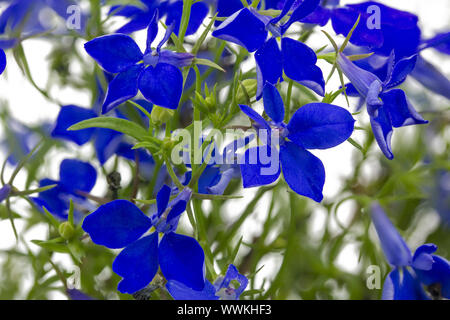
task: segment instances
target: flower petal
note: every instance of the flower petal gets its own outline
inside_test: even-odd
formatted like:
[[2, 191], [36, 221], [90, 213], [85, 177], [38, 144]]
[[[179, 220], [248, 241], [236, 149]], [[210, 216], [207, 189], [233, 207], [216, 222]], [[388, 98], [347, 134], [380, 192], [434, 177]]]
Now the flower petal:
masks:
[[141, 289], [142, 289], [150, 283], [158, 270], [158, 234], [155, 232], [150, 235], [138, 240], [135, 242], [127, 246], [116, 258], [113, 263], [112, 268], [114, 272], [123, 278], [118, 285], [118, 290], [122, 293], [126, 293], [131, 294]]
[[281, 52], [278, 45], [276, 40], [273, 36], [262, 46], [255, 52], [255, 57], [257, 72], [257, 99], [261, 98], [264, 86], [266, 82], [268, 82], [274, 85], [281, 81], [282, 81], [283, 69], [283, 64]]
[[371, 116], [370, 119], [371, 127], [378, 145], [382, 151], [385, 156], [391, 161], [394, 157], [392, 152], [391, 141], [393, 130], [391, 120], [389, 116], [386, 111], [385, 107], [379, 107], [376, 112], [376, 116]]
[[371, 217], [379, 238], [384, 253], [389, 263], [394, 266], [399, 267], [409, 266], [412, 262], [412, 256], [410, 250], [405, 242], [394, 226], [392, 224], [379, 204], [375, 202], [371, 206]]
[[166, 287], [172, 297], [176, 300], [217, 300], [220, 298], [215, 295], [215, 288], [209, 281], [205, 281], [205, 285], [203, 289], [198, 291], [191, 288], [178, 281], [172, 280], [167, 282]]
[[260, 20], [256, 13], [248, 8], [244, 8], [236, 12], [220, 24], [212, 34], [214, 37], [240, 45], [245, 48], [250, 52], [253, 52], [260, 48], [264, 43], [268, 34], [264, 22]]
[[450, 99], [450, 80], [438, 70], [435, 66], [419, 56], [414, 70], [412, 71], [411, 76], [420, 83], [428, 89], [438, 94]]
[[158, 252], [161, 270], [165, 278], [169, 281], [174, 280], [178, 281], [195, 290], [202, 290], [205, 285], [205, 259], [203, 250], [195, 239], [187, 236], [177, 234], [172, 232], [164, 236], [160, 243]]
[[95, 185], [97, 177], [97, 173], [95, 168], [91, 164], [74, 159], [66, 159], [61, 162], [60, 169], [60, 185], [65, 191], [77, 194], [77, 191], [90, 192]]
[[255, 147], [247, 149], [247, 150], [239, 161], [244, 188], [248, 188], [270, 184], [276, 181], [280, 175], [279, 154], [275, 148], [270, 148], [266, 145], [264, 146]]
[[156, 198], [157, 202], [158, 213], [158, 217], [165, 211], [168, 205], [170, 199], [171, 191], [170, 187], [169, 187], [166, 185], [164, 185], [159, 191]]
[[287, 138], [306, 149], [324, 149], [331, 148], [340, 144], [348, 139], [351, 135], [353, 131], [355, 121], [350, 113], [343, 108], [337, 106], [324, 103], [310, 103], [297, 110], [292, 117], [287, 127], [289, 133]]
[[288, 38], [282, 38], [282, 46], [283, 66], [285, 74], [291, 79], [309, 88], [319, 95], [324, 97], [325, 91], [325, 83], [321, 69], [316, 66], [317, 57], [314, 51], [306, 45], [301, 42]]
[[181, 71], [179, 69], [172, 65], [164, 63], [158, 63], [155, 67], [149, 66], [142, 72], [139, 78], [139, 89], [147, 100], [148, 100], [154, 104], [159, 106], [171, 109], [177, 109], [182, 94], [183, 78]]
[[105, 246], [109, 248], [122, 248], [130, 244], [140, 238], [152, 225], [150, 219], [142, 213], [142, 211], [131, 202], [124, 200], [115, 200], [101, 206], [95, 211], [89, 215], [84, 219], [82, 227], [90, 236], [94, 243]]
[[107, 35], [96, 38], [90, 41], [85, 44], [85, 49], [90, 56], [96, 60], [105, 71], [112, 73], [117, 73], [122, 72], [142, 60], [143, 55], [135, 41], [129, 36], [122, 34], [113, 34], [111, 35]]
[[310, 198], [317, 202], [321, 202], [323, 198], [322, 192], [325, 181], [325, 169], [320, 159], [319, 159], [308, 151], [291, 142], [285, 142], [285, 144], [281, 146], [280, 157], [283, 174], [285, 180], [292, 190], [299, 194]]
[[0, 73], [1, 75], [4, 71], [6, 67], [7, 62], [6, 57], [4, 50], [0, 49]]
[[90, 140], [95, 132], [95, 128], [91, 128], [75, 131], [68, 131], [67, 129], [71, 126], [79, 122], [96, 117], [96, 113], [92, 110], [83, 108], [73, 105], [68, 105], [66, 106], [62, 106], [59, 113], [57, 118], [55, 127], [52, 131], [51, 136], [56, 138], [60, 138], [71, 141], [81, 146]]
[[276, 123], [282, 123], [284, 119], [285, 113], [284, 104], [280, 94], [275, 86], [268, 82], [267, 82], [264, 87], [263, 93], [264, 109], [268, 116]]
[[118, 149], [119, 146], [123, 139], [123, 134], [111, 129], [101, 128], [97, 128], [96, 133], [96, 137], [94, 145], [96, 152], [97, 157], [101, 165], [104, 165], [110, 157], [114, 155]]
[[102, 114], [105, 114], [112, 110], [124, 102], [136, 96], [138, 92], [138, 79], [143, 69], [143, 65], [137, 65], [129, 68], [125, 71], [118, 74], [109, 84], [105, 100], [102, 107]]
[[282, 34], [284, 34], [287, 30], [293, 23], [301, 20], [306, 17], [310, 14], [315, 10], [316, 10], [320, 3], [320, 0], [305, 0], [301, 2], [301, 4], [296, 8], [295, 8], [287, 22], [281, 26]]
[[421, 287], [417, 279], [413, 277], [408, 270], [404, 268], [401, 275], [400, 270], [396, 268], [392, 271], [391, 271], [387, 277], [383, 286], [382, 299], [385, 300], [426, 300], [428, 299], [425, 293]]
[[401, 127], [410, 125], [425, 124], [429, 121], [424, 120], [420, 114], [415, 110], [409, 101], [404, 91], [400, 89], [394, 89], [386, 93], [381, 94], [381, 98], [384, 104], [384, 108], [386, 109], [390, 116], [390, 118], [394, 127]]

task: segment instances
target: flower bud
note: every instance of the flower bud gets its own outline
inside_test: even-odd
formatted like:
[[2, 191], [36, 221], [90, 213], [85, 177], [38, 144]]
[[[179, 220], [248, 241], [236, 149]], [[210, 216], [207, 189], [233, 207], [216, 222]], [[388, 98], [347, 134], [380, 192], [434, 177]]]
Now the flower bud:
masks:
[[248, 99], [249, 99], [255, 96], [257, 92], [257, 80], [255, 79], [247, 79], [242, 81], [238, 88], [236, 96], [236, 100], [237, 104], [248, 103]]
[[155, 105], [152, 110], [151, 117], [152, 121], [156, 124], [159, 124], [166, 123], [171, 120], [174, 114], [174, 110], [169, 109], [160, 107]]
[[73, 226], [67, 221], [60, 224], [58, 230], [62, 238], [63, 238], [66, 240], [67, 240], [71, 239], [74, 235], [75, 231]]

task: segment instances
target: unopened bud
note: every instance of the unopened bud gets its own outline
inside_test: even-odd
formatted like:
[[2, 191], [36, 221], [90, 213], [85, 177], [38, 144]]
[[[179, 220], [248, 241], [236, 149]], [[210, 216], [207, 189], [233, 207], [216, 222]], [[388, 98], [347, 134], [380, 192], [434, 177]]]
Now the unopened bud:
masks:
[[63, 238], [66, 240], [67, 240], [71, 239], [74, 235], [75, 231], [73, 226], [67, 221], [60, 224], [58, 230], [62, 238]]
[[171, 120], [174, 114], [174, 110], [169, 109], [161, 107], [154, 105], [151, 114], [151, 118], [154, 123], [157, 124], [166, 123]]
[[239, 86], [237, 91], [236, 98], [237, 103], [247, 103], [249, 98], [250, 99], [256, 95], [257, 91], [257, 80], [255, 79], [245, 79], [247, 80], [243, 80]]

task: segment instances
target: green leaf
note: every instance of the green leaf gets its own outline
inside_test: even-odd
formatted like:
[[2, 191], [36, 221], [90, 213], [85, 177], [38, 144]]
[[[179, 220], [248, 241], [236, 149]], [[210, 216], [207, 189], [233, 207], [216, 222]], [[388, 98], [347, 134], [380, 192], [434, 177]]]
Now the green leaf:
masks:
[[61, 238], [57, 238], [47, 241], [35, 240], [31, 240], [31, 242], [43, 248], [53, 252], [64, 253], [70, 253], [70, 251], [66, 243], [62, 242], [64, 240]]
[[209, 60], [205, 59], [195, 58], [194, 61], [195, 64], [201, 65], [205, 65], [216, 69], [220, 71], [225, 72], [225, 70], [221, 67], [215, 63]]
[[147, 131], [142, 127], [133, 122], [128, 120], [110, 117], [98, 117], [82, 121], [74, 125], [66, 130], [75, 131], [90, 128], [102, 128], [111, 129], [125, 134], [139, 141], [145, 140], [148, 135]]

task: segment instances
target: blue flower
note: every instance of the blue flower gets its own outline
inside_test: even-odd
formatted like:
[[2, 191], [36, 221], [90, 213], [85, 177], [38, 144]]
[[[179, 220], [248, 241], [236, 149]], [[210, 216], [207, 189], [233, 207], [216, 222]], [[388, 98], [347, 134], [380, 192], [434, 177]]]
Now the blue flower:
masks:
[[0, 187], [0, 203], [4, 201], [8, 197], [11, 192], [12, 189], [10, 185], [9, 184], [5, 184], [1, 189]]
[[[9, 33], [14, 36], [7, 38], [0, 39], [0, 48], [6, 49], [15, 47], [23, 37], [28, 37], [50, 30], [53, 26], [48, 25], [48, 19], [44, 21], [42, 18], [42, 13], [49, 9], [60, 17], [66, 20], [69, 16], [67, 8], [72, 5], [77, 5], [79, 1], [63, 0], [11, 0], [6, 8], [0, 16], [0, 34], [4, 34]], [[83, 30], [85, 29], [87, 17], [82, 14], [80, 18], [80, 29]]]
[[405, 242], [388, 218], [381, 207], [377, 203], [373, 203], [371, 209], [372, 219], [381, 243], [382, 248], [389, 263], [394, 268], [387, 277], [384, 284], [382, 298], [389, 300], [418, 300], [429, 299], [422, 286], [432, 286], [434, 290], [438, 289], [438, 296], [433, 298], [450, 298], [450, 263], [442, 257], [432, 254], [437, 250], [437, 246], [433, 244], [425, 244], [419, 247], [413, 255]]
[[110, 73], [117, 74], [109, 85], [108, 90], [102, 109], [102, 113], [107, 113], [122, 103], [136, 96], [139, 89], [147, 100], [158, 106], [174, 109], [178, 107], [183, 87], [183, 76], [180, 67], [188, 66], [192, 63], [194, 56], [188, 53], [178, 53], [167, 50], [161, 50], [162, 45], [167, 42], [173, 30], [174, 25], [169, 26], [164, 37], [155, 50], [152, 50], [151, 45], [158, 33], [158, 12], [154, 14], [148, 28], [147, 44], [145, 54], [143, 54], [134, 40], [125, 34], [115, 34], [98, 37], [86, 43], [85, 48], [88, 54], [96, 60], [104, 70]]
[[391, 55], [386, 80], [382, 81], [374, 74], [358, 67], [353, 63], [343, 54], [339, 53], [337, 61], [341, 70], [351, 82], [355, 91], [363, 98], [366, 103], [374, 136], [381, 150], [388, 159], [393, 159], [393, 155], [391, 145], [391, 139], [393, 131], [393, 127], [397, 128], [410, 125], [423, 124], [428, 123], [413, 107], [408, 100], [406, 95], [402, 89], [391, 89], [403, 82], [406, 77], [414, 67], [416, 56], [403, 59], [394, 64], [395, 59], [393, 52]]
[[[299, 4], [294, 4], [294, 0], [288, 0], [277, 18], [272, 18], [259, 14], [254, 8], [244, 8], [234, 13], [215, 29], [212, 35], [220, 39], [235, 43], [244, 47], [250, 52], [255, 52], [255, 58], [257, 66], [257, 74], [258, 84], [257, 99], [261, 98], [263, 88], [266, 82], [276, 84], [283, 79], [283, 72], [291, 79], [309, 88], [323, 97], [325, 90], [325, 83], [321, 69], [316, 66], [317, 58], [313, 50], [301, 42], [285, 37], [281, 38], [281, 51], [276, 38], [284, 34], [291, 25], [309, 15], [319, 5], [319, 0], [306, 0]], [[280, 26], [278, 24], [288, 13], [291, 8], [293, 11], [288, 21]], [[274, 37], [267, 39], [269, 30]]]
[[[170, 201], [171, 189], [165, 185], [157, 194], [157, 211], [149, 218], [137, 207], [131, 202], [124, 200], [116, 200], [102, 206], [85, 218], [82, 227], [90, 236], [94, 243], [115, 249], [124, 248], [114, 261], [112, 267], [114, 272], [124, 278], [118, 285], [118, 290], [123, 293], [133, 293], [147, 286], [155, 276], [159, 266], [163, 275], [168, 281], [175, 280], [197, 290], [202, 290], [205, 285], [205, 275], [204, 252], [196, 240], [190, 237], [175, 233], [180, 216], [185, 210], [192, 193], [188, 188], [184, 188], [174, 200]], [[144, 234], [153, 227], [156, 231], [148, 235]], [[159, 233], [164, 234], [159, 241]]]
[[[325, 179], [325, 172], [323, 164], [318, 158], [308, 151], [308, 149], [326, 149], [334, 147], [347, 140], [352, 134], [355, 121], [347, 110], [337, 106], [324, 103], [309, 103], [296, 111], [287, 125], [283, 122], [285, 114], [282, 98], [276, 88], [268, 82], [264, 89], [263, 96], [265, 113], [273, 120], [268, 122], [248, 106], [241, 105], [241, 110], [256, 122], [255, 127], [267, 132], [268, 142], [266, 146], [260, 146], [248, 149], [244, 154], [245, 160], [241, 161], [241, 170], [244, 188], [269, 184], [277, 180], [280, 174], [280, 166], [283, 170], [283, 175], [290, 188], [299, 194], [320, 202], [323, 198], [322, 192]], [[279, 152], [273, 144], [271, 136], [276, 133], [279, 137]], [[275, 173], [271, 173], [274, 163], [279, 157], [281, 165], [277, 162], [279, 170]]]
[[61, 162], [59, 176], [59, 181], [48, 179], [42, 179], [39, 183], [39, 187], [43, 187], [56, 184], [56, 187], [39, 193], [38, 197], [31, 198], [38, 207], [44, 207], [52, 214], [62, 220], [68, 219], [68, 211], [71, 198], [76, 206], [75, 211], [75, 218], [80, 221], [83, 213], [79, 210], [90, 210], [92, 206], [82, 193], [89, 193], [95, 185], [97, 176], [95, 168], [87, 162], [83, 162], [75, 159], [66, 159]]
[[0, 76], [3, 73], [6, 67], [7, 63], [6, 56], [4, 50], [0, 49]]
[[[195, 290], [175, 280], [171, 280], [167, 282], [166, 287], [172, 297], [176, 300], [239, 300], [239, 297], [248, 285], [248, 279], [240, 273], [234, 265], [230, 265], [224, 277], [219, 277], [212, 285], [207, 279], [203, 290]], [[239, 287], [235, 288], [231, 283], [234, 279], [239, 283]]]
[[[116, 16], [120, 16], [131, 19], [129, 21], [115, 32], [127, 34], [147, 28], [153, 16], [157, 10], [160, 12], [161, 16], [167, 15], [166, 20], [166, 25], [175, 24], [174, 32], [176, 36], [178, 34], [181, 22], [183, 4], [182, 0], [171, 1], [149, 0], [141, 0], [143, 8], [131, 5], [117, 6], [111, 7], [110, 12]], [[208, 13], [210, 8], [202, 1], [199, 1], [192, 4], [190, 18], [186, 32], [186, 35], [194, 34], [198, 29]]]

